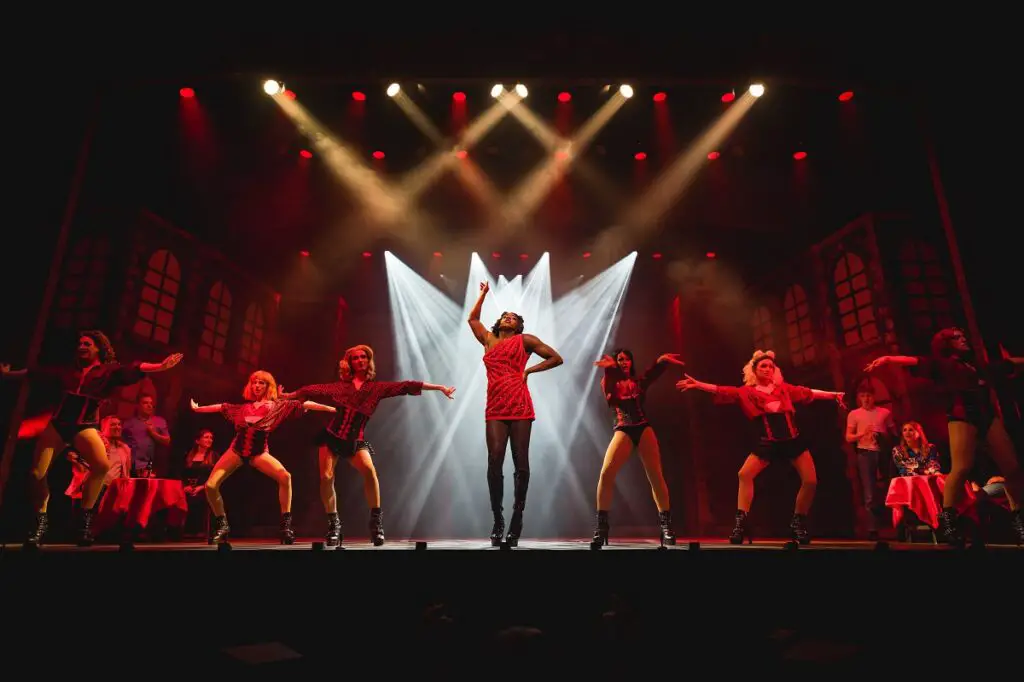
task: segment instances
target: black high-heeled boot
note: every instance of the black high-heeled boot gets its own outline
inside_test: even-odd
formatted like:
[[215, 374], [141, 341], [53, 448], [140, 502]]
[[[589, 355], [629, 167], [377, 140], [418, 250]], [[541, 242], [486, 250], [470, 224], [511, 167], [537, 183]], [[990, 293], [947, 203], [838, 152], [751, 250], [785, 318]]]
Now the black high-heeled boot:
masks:
[[659, 523], [661, 531], [661, 543], [664, 545], [670, 545], [674, 546], [676, 543], [676, 536], [674, 532], [671, 528], [671, 510], [666, 510], [659, 513]]
[[95, 513], [94, 509], [82, 509], [81, 524], [78, 531], [77, 544], [80, 547], [86, 547], [91, 546], [94, 542], [91, 526]]
[[330, 547], [337, 547], [341, 545], [343, 541], [343, 536], [341, 530], [341, 521], [338, 512], [328, 513], [328, 529], [325, 538], [325, 546]]
[[1016, 542], [1017, 546], [1024, 545], [1024, 510], [1018, 508], [1013, 514], [1012, 523], [1017, 535]]
[[229, 541], [230, 529], [226, 516], [227, 515], [214, 517], [216, 525], [212, 536], [208, 541], [209, 545], [218, 544], [225, 544]]
[[292, 525], [292, 515], [289, 511], [281, 514], [280, 529], [280, 544], [285, 545], [290, 545], [294, 544], [295, 538], [295, 534]]
[[609, 543], [609, 532], [610, 528], [609, 521], [609, 515], [608, 511], [599, 510], [596, 515], [597, 523], [591, 545], [592, 549], [599, 549]]
[[382, 511], [380, 507], [371, 508], [369, 525], [370, 537], [371, 541], [374, 546], [382, 546], [385, 542], [385, 538], [382, 526]]
[[494, 547], [499, 547], [504, 537], [505, 529], [505, 521], [501, 510], [497, 510], [493, 512], [494, 519], [492, 529], [490, 536], [491, 545]]
[[515, 507], [509, 524], [509, 529], [506, 538], [507, 544], [511, 547], [517, 547], [522, 533], [523, 521], [523, 509], [519, 507]]
[[960, 521], [958, 511], [954, 508], [944, 508], [939, 515], [940, 526], [939, 531], [941, 537], [948, 545], [961, 549], [965, 547], [966, 541], [960, 527]]
[[810, 544], [811, 540], [809, 533], [806, 526], [806, 514], [794, 513], [790, 525], [793, 540], [802, 545], [806, 545]]
[[48, 531], [48, 516], [46, 512], [41, 512], [36, 514], [36, 528], [28, 537], [25, 542], [26, 545], [39, 547], [44, 543], [44, 538]]
[[746, 527], [747, 512], [741, 510], [737, 510], [735, 516], [735, 523], [734, 528], [729, 536], [729, 540], [730, 544], [738, 545], [743, 543], [744, 538], [748, 539], [748, 544], [752, 544], [752, 538]]

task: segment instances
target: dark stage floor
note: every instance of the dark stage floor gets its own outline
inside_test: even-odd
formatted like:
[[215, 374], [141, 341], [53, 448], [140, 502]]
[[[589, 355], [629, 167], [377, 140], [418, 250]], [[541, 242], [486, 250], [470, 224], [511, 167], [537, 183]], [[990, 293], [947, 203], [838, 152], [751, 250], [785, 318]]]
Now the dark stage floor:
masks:
[[[85, 549], [59, 544], [33, 552], [9, 544], [0, 555], [5, 660], [32, 660], [48, 669], [65, 668], [102, 650], [104, 659], [166, 672], [297, 673], [367, 669], [444, 678], [511, 679], [546, 675], [551, 666], [588, 679], [620, 679], [657, 670], [697, 673], [706, 664], [732, 674], [836, 670], [872, 674], [883, 670], [944, 671], [955, 661], [1003, 671], [1008, 644], [1018, 637], [1024, 551], [1007, 545], [960, 552], [929, 544], [890, 544], [879, 550], [874, 543], [821, 540], [791, 552], [781, 539], [734, 547], [719, 539], [703, 539], [695, 549], [687, 538], [662, 552], [650, 538], [620, 538], [599, 552], [589, 550], [589, 540], [526, 540], [511, 552], [490, 548], [485, 540], [429, 540], [425, 552], [409, 541], [392, 541], [378, 549], [356, 539], [343, 551], [313, 551], [310, 538], [287, 548], [272, 541], [236, 540], [228, 552], [200, 543], [138, 545], [130, 552], [108, 545]], [[537, 631], [497, 634], [511, 626], [530, 626]]]

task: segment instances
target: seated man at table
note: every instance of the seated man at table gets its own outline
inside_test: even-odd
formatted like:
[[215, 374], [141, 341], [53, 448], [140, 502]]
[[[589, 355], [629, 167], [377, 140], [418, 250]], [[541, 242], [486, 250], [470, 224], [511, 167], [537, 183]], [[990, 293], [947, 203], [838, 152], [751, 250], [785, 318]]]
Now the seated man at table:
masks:
[[[101, 436], [107, 451], [107, 457], [110, 464], [110, 468], [104, 479], [102, 488], [97, 501], [98, 510], [107, 489], [113, 480], [124, 477], [129, 477], [131, 468], [132, 456], [129, 446], [122, 438], [122, 420], [116, 415], [109, 415], [101, 420]], [[69, 451], [68, 458], [72, 463], [73, 469], [73, 478], [66, 492], [67, 496], [77, 499], [81, 497], [81, 487], [88, 475], [89, 465], [73, 451]]]

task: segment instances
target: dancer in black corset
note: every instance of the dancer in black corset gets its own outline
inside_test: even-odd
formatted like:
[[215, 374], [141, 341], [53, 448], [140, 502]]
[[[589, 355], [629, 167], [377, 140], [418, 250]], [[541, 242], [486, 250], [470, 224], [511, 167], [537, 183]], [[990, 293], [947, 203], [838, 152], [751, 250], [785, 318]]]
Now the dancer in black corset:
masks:
[[606, 370], [601, 382], [601, 389], [607, 403], [615, 412], [614, 433], [606, 451], [597, 487], [597, 523], [592, 546], [598, 548], [608, 544], [610, 507], [613, 499], [616, 475], [635, 447], [639, 450], [640, 459], [648, 478], [659, 515], [662, 543], [674, 546], [676, 538], [672, 530], [669, 491], [662, 470], [659, 444], [653, 428], [648, 422], [644, 409], [647, 390], [663, 373], [669, 364], [686, 366], [677, 354], [662, 354], [640, 377], [636, 376], [633, 354], [629, 349], [621, 348], [593, 364]]
[[36, 546], [41, 545], [48, 530], [47, 508], [50, 495], [47, 476], [54, 455], [71, 446], [89, 468], [89, 474], [82, 486], [82, 516], [78, 532], [78, 545], [85, 546], [93, 544], [91, 528], [94, 508], [110, 465], [99, 430], [100, 422], [99, 408], [102, 401], [114, 395], [118, 389], [141, 381], [146, 373], [159, 372], [174, 368], [184, 357], [179, 353], [172, 354], [159, 363], [119, 363], [108, 337], [98, 329], [79, 333], [76, 361], [73, 365], [62, 367], [38, 367], [14, 371], [6, 364], [0, 364], [0, 376], [7, 378], [27, 377], [30, 382], [52, 384], [62, 391], [61, 401], [49, 424], [40, 435], [34, 452], [32, 465], [33, 501], [36, 512], [36, 527], [25, 543]]

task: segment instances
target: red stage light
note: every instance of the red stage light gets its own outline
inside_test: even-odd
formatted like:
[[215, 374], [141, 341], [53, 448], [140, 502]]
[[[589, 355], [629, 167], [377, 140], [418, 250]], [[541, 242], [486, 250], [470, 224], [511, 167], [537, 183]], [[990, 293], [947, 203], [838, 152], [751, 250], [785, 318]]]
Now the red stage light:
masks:
[[646, 159], [647, 157], [646, 153], [642, 152], [639, 152], [634, 155], [635, 160], [636, 159], [641, 161]]
[[432, 253], [434, 257], [442, 257], [442, 252], [436, 251]]
[[652, 258], [655, 259], [660, 259], [662, 258], [662, 254], [658, 252], [652, 254]]
[[796, 160], [802, 160], [806, 158], [807, 157], [807, 153], [803, 151], [799, 151], [793, 154], [793, 158]]
[[468, 157], [468, 152], [465, 150], [460, 150], [456, 152], [456, 156], [460, 159], [464, 159]]
[[372, 155], [374, 159], [381, 160], [385, 158], [385, 154], [383, 151], [377, 150], [378, 151], [374, 151]]
[[311, 253], [307, 250], [300, 250], [299, 255], [303, 257], [309, 257]]
[[843, 91], [838, 97], [839, 101], [844, 102], [851, 100], [855, 94], [851, 91]]
[[373, 257], [371, 252], [366, 251], [362, 253], [362, 257], [366, 259]]
[[569, 92], [562, 92], [558, 94], [557, 98], [559, 102], [567, 103], [571, 101], [572, 97]]
[[584, 252], [581, 256], [585, 259], [587, 259], [591, 257], [591, 253], [589, 252]]
[[521, 253], [519, 257], [522, 260], [527, 260], [529, 257], [529, 255], [525, 253]]
[[709, 259], [715, 259], [716, 257], [716, 253], [712, 251], [710, 251], [706, 253], [706, 257]]
[[731, 91], [724, 93], [721, 97], [721, 102], [726, 103], [732, 102], [735, 98], [735, 93]]
[[453, 100], [459, 102], [464, 102], [466, 99], [466, 94], [462, 91], [453, 93]]
[[195, 96], [195, 92], [193, 88], [187, 87], [182, 87], [179, 92], [181, 97], [186, 98], [192, 98]]
[[285, 97], [289, 99], [294, 100], [296, 99], [296, 93], [290, 90], [285, 90], [283, 94]]
[[653, 95], [653, 102], [664, 102], [667, 98], [667, 94], [664, 92], [659, 92]]
[[356, 101], [365, 101], [366, 97], [365, 93], [358, 91], [354, 91], [352, 94], [352, 99]]
[[717, 151], [712, 151], [706, 156], [710, 160], [715, 160], [719, 158], [721, 154]]
[[299, 152], [299, 153], [302, 158], [308, 159], [312, 158], [313, 154], [308, 150], [304, 149]]
[[501, 255], [500, 252], [492, 252], [492, 258], [496, 259], [500, 259]]

